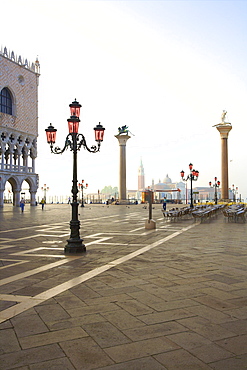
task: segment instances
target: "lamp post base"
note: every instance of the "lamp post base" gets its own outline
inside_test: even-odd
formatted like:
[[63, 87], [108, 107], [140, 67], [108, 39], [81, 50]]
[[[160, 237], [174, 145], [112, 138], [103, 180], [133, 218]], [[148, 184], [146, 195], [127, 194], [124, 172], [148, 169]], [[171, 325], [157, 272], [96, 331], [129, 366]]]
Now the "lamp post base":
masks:
[[84, 244], [81, 242], [84, 240], [80, 239], [76, 240], [77, 239], [71, 239], [67, 240], [68, 244], [65, 246], [64, 251], [65, 254], [73, 254], [84, 253], [86, 252], [86, 248]]

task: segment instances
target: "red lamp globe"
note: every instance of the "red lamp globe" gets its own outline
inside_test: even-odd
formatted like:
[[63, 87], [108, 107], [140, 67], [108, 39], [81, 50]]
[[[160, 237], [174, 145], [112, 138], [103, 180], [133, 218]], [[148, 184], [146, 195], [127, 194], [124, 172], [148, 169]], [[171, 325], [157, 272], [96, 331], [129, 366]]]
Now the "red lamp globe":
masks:
[[180, 174], [183, 179], [184, 175], [184, 173], [183, 169], [180, 173]]
[[74, 101], [69, 105], [71, 114], [71, 116], [75, 116], [79, 118], [80, 116], [80, 112], [81, 104], [80, 106], [79, 102], [76, 101], [76, 98], [75, 101]]
[[68, 127], [70, 135], [71, 134], [77, 134], [79, 129], [79, 125], [80, 119], [76, 116], [71, 116], [68, 120], [67, 118], [68, 123]]
[[95, 141], [99, 143], [103, 141], [104, 136], [104, 132], [105, 128], [100, 124], [100, 121], [99, 124], [94, 128], [95, 132]]
[[45, 128], [47, 139], [47, 143], [50, 144], [54, 144], [56, 140], [56, 132], [57, 130], [50, 124], [46, 130]]

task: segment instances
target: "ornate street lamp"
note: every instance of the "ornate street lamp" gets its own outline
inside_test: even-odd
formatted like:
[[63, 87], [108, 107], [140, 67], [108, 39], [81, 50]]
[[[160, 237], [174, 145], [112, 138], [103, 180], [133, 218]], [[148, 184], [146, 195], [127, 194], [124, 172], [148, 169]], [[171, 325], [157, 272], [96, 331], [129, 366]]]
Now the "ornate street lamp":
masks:
[[82, 243], [83, 241], [80, 237], [79, 228], [80, 230], [80, 222], [78, 219], [78, 208], [77, 195], [78, 191], [77, 182], [77, 153], [82, 147], [92, 153], [97, 153], [100, 149], [101, 142], [103, 141], [104, 133], [105, 128], [99, 123], [94, 129], [95, 133], [95, 139], [98, 145], [89, 147], [87, 146], [85, 136], [79, 133], [78, 133], [80, 118], [79, 120], [81, 106], [76, 100], [70, 105], [70, 111], [71, 115], [68, 120], [68, 124], [69, 134], [67, 135], [63, 149], [54, 146], [56, 139], [56, 130], [51, 123], [46, 130], [47, 142], [50, 146], [51, 152], [55, 154], [62, 154], [66, 149], [70, 148], [71, 151], [73, 151], [73, 168], [72, 193], [73, 199], [71, 204], [72, 208], [72, 218], [70, 222], [70, 231], [71, 229], [70, 238], [66, 241], [69, 243], [65, 246], [64, 253], [78, 253], [85, 252], [87, 247]]
[[49, 189], [50, 188], [46, 186], [46, 185], [45, 183], [43, 187], [41, 187], [41, 189], [44, 193], [44, 199], [46, 203], [46, 193]]
[[180, 173], [182, 180], [185, 181], [190, 180], [191, 182], [191, 198], [190, 207], [193, 208], [193, 194], [192, 185], [192, 181], [198, 181], [199, 171], [193, 169], [193, 165], [191, 162], [189, 165], [190, 174], [189, 174], [186, 179], [184, 176], [184, 172], [183, 169]]
[[232, 186], [233, 200], [233, 202], [236, 202], [237, 198], [236, 196], [238, 192], [238, 187], [235, 188], [234, 183]]
[[88, 187], [88, 183], [86, 183], [85, 187], [84, 184], [84, 180], [81, 181], [83, 182], [78, 184], [79, 188], [79, 190], [80, 188], [82, 192], [82, 196], [81, 207], [84, 207], [83, 191], [83, 189], [89, 188]]
[[215, 195], [214, 197], [215, 203], [216, 205], [218, 200], [217, 195], [217, 187], [218, 189], [220, 185], [220, 181], [217, 181], [217, 177], [214, 178], [215, 182], [212, 186], [212, 182], [210, 180], [209, 185], [210, 187], [214, 187], [215, 189]]

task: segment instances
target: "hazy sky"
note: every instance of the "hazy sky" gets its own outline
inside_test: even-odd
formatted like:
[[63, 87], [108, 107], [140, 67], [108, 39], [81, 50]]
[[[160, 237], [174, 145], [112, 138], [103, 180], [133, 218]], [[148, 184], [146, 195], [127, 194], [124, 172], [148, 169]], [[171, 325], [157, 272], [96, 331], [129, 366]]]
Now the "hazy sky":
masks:
[[0, 0], [1, 18], [1, 31], [0, 44], [33, 62], [38, 54], [41, 67], [39, 91], [39, 128], [37, 170], [40, 176], [40, 186], [47, 184], [50, 188], [50, 194], [69, 194], [72, 183], [72, 154], [69, 150], [62, 155], [52, 155], [45, 138], [45, 129], [51, 122], [57, 129], [57, 144], [62, 147], [67, 133], [67, 119], [69, 115], [69, 105], [75, 98], [82, 104], [80, 130], [85, 136], [89, 147], [94, 144], [93, 128], [100, 121], [106, 129], [101, 153], [91, 154], [82, 149], [78, 154], [78, 180], [84, 179], [89, 185], [88, 192], [93, 192], [107, 185], [118, 186], [119, 160], [119, 147], [116, 137], [118, 126], [127, 125], [133, 135], [127, 144], [127, 189], [137, 189], [137, 171], [142, 157], [146, 178], [146, 185], [163, 180], [167, 173], [174, 182], [179, 181], [182, 168], [188, 174], [188, 165], [191, 161], [200, 173], [196, 186], [208, 186], [208, 182], [216, 176], [221, 180], [220, 135], [214, 125], [220, 123], [221, 111], [226, 109], [233, 128], [229, 135], [229, 186], [236, 184], [243, 198], [247, 198], [247, 183], [245, 174], [247, 125], [246, 119], [247, 83], [247, 1], [138, 1], [24, 0]]

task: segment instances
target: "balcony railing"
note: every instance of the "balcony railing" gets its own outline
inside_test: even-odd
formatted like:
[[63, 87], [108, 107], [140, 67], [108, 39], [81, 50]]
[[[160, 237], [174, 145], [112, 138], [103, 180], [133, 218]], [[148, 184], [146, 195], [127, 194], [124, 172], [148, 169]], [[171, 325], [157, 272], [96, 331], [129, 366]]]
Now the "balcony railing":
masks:
[[4, 164], [1, 166], [1, 170], [11, 172], [15, 172], [28, 173], [32, 173], [34, 172], [32, 167], [30, 167], [14, 165], [11, 166], [10, 164]]

